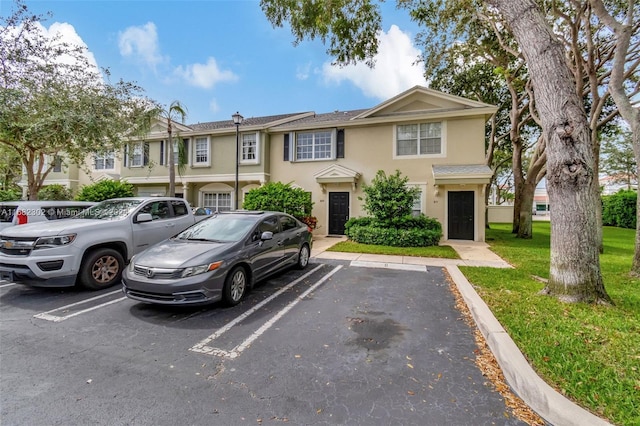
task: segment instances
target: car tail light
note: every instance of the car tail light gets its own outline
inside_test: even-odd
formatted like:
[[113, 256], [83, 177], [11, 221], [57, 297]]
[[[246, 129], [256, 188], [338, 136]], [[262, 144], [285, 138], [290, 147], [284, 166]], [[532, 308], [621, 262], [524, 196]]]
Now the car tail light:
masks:
[[20, 211], [18, 212], [17, 213], [17, 223], [18, 225], [25, 224], [28, 222], [28, 218], [25, 212], [24, 211]]

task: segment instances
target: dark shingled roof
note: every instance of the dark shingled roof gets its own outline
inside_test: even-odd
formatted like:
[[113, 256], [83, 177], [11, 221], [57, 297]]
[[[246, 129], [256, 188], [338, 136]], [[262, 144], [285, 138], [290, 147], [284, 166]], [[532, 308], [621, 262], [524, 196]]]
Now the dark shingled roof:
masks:
[[336, 111], [329, 113], [316, 114], [296, 120], [287, 122], [273, 127], [276, 128], [282, 128], [312, 124], [320, 124], [337, 123], [347, 121], [359, 115], [368, 110], [369, 109], [358, 109], [360, 110], [342, 111]]
[[[305, 113], [289, 113], [291, 114], [286, 114], [258, 117], [254, 117], [244, 118], [242, 124], [244, 126], [264, 126], [272, 122], [275, 122]], [[235, 125], [232, 119], [229, 120], [191, 124], [188, 126], [195, 131], [227, 129], [234, 129]]]

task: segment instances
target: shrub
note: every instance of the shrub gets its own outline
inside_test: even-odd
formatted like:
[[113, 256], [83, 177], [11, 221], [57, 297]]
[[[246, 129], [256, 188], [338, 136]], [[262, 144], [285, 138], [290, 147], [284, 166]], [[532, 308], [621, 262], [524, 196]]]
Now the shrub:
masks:
[[387, 177], [384, 171], [379, 170], [370, 185], [363, 185], [363, 191], [365, 195], [363, 207], [365, 211], [382, 223], [393, 226], [394, 219], [411, 215], [414, 202], [420, 191], [418, 188], [411, 188], [407, 187], [408, 177], [402, 178], [399, 169], [394, 174]]
[[311, 215], [312, 207], [313, 204], [309, 193], [300, 188], [294, 188], [287, 184], [279, 182], [270, 182], [258, 188], [255, 188], [249, 191], [245, 196], [243, 204], [243, 208], [249, 210], [259, 210], [278, 211], [287, 213], [301, 220]]
[[622, 190], [617, 193], [602, 197], [603, 207], [603, 212], [602, 217], [603, 221], [603, 225], [634, 229], [636, 228], [637, 214], [637, 192], [628, 190]]
[[76, 200], [81, 201], [88, 201], [99, 202], [108, 199], [115, 198], [134, 197], [134, 189], [133, 185], [124, 181], [104, 180], [94, 184], [83, 186], [76, 197]]
[[367, 244], [393, 246], [400, 247], [423, 247], [437, 245], [442, 235], [441, 230], [423, 228], [401, 229], [384, 227], [370, 226], [352, 226], [349, 230], [347, 235], [352, 240], [359, 243]]
[[440, 223], [435, 219], [422, 215], [418, 216], [406, 216], [395, 220], [396, 226], [389, 227], [383, 222], [371, 217], [351, 218], [345, 225], [345, 234], [352, 240], [359, 243], [367, 244], [393, 246], [400, 247], [422, 247], [434, 245], [438, 245], [439, 241], [442, 236], [442, 228]]
[[423, 215], [413, 216], [412, 211], [414, 202], [421, 191], [417, 188], [411, 188], [407, 187], [408, 178], [402, 178], [399, 170], [396, 170], [395, 174], [388, 176], [381, 169], [369, 185], [364, 185], [365, 200], [363, 208], [372, 216], [368, 217], [352, 218], [345, 223], [345, 234], [352, 240], [358, 243], [402, 247], [424, 247], [438, 244], [442, 234], [441, 224], [435, 219]]
[[22, 195], [18, 190], [12, 189], [8, 189], [4, 190], [0, 190], [0, 201], [9, 201], [20, 200]]
[[71, 189], [59, 184], [52, 184], [44, 187], [38, 192], [38, 200], [42, 200], [53, 201], [51, 200], [60, 201], [64, 201], [73, 199]]

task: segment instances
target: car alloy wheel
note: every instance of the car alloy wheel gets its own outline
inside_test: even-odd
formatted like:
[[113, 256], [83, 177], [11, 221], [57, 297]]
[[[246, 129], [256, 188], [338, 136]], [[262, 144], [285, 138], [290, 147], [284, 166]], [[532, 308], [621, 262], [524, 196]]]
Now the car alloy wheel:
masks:
[[226, 280], [225, 286], [223, 290], [223, 298], [226, 303], [231, 306], [238, 304], [245, 294], [247, 287], [247, 275], [245, 269], [242, 267], [238, 266], [231, 271]]

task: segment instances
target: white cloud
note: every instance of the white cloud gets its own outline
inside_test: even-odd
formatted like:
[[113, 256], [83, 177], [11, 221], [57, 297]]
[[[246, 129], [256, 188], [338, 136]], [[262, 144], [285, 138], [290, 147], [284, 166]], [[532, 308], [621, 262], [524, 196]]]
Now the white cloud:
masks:
[[375, 68], [370, 68], [364, 63], [343, 67], [333, 66], [328, 62], [323, 64], [322, 72], [325, 82], [339, 84], [345, 81], [350, 82], [362, 90], [366, 96], [383, 100], [388, 99], [416, 85], [425, 85], [426, 81], [423, 72], [422, 64], [416, 62], [421, 52], [413, 44], [410, 36], [399, 29], [396, 25], [392, 25], [387, 33], [383, 32], [379, 34], [379, 46], [378, 53], [375, 58]]
[[184, 66], [186, 67], [180, 66], [175, 69], [173, 73], [184, 79], [189, 84], [198, 87], [209, 89], [219, 82], [230, 81], [234, 81], [238, 80], [238, 76], [231, 71], [227, 70], [222, 70], [219, 68], [215, 59], [211, 57], [208, 59], [206, 64], [195, 64]]
[[296, 78], [299, 80], [306, 80], [309, 78], [311, 67], [311, 63], [307, 63], [303, 65], [298, 65], [296, 71]]
[[160, 54], [158, 42], [158, 37], [155, 23], [149, 22], [146, 25], [137, 27], [133, 26], [119, 33], [119, 47], [121, 55], [127, 57], [133, 57], [140, 60], [153, 69], [159, 64], [167, 60]]
[[[74, 27], [67, 23], [54, 22], [48, 29], [37, 22], [37, 24], [42, 32], [42, 34], [49, 38], [59, 37], [60, 42], [68, 44], [72, 46], [78, 46], [85, 49], [84, 56], [88, 59], [89, 63], [97, 68], [98, 66], [93, 53], [87, 50], [87, 45], [77, 33]], [[72, 63], [73, 61], [70, 55], [62, 55], [57, 59], [62, 63]]]

